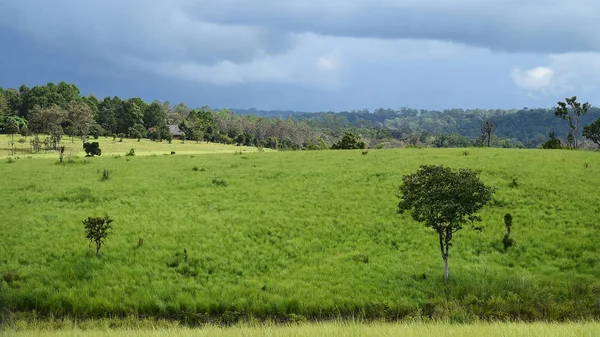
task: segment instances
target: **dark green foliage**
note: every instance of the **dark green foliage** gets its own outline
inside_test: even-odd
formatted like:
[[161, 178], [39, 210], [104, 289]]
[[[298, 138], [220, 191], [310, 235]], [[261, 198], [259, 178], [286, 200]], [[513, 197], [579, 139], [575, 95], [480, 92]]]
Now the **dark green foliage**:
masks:
[[86, 156], [89, 157], [97, 156], [101, 156], [102, 152], [101, 150], [98, 142], [93, 142], [91, 143], [87, 142], [83, 144], [83, 148], [86, 153]]
[[131, 149], [130, 150], [128, 153], [127, 152], [125, 156], [135, 156], [135, 151], [133, 148]]
[[108, 169], [104, 168], [101, 178], [101, 181], [106, 181], [110, 179], [110, 171]]
[[98, 217], [89, 217], [85, 220], [83, 222], [86, 233], [85, 234], [86, 238], [91, 242], [89, 243], [95, 243], [96, 247], [96, 256], [99, 256], [99, 251], [101, 247], [105, 242], [110, 230], [112, 229], [112, 225], [113, 219], [110, 219], [108, 215], [102, 218]]
[[222, 179], [213, 178], [212, 183], [216, 186], [227, 186], [228, 184], [226, 180]]
[[196, 166], [194, 166], [192, 170], [196, 172], [197, 171], [199, 171], [199, 168]]
[[600, 118], [593, 123], [584, 127], [583, 132], [583, 136], [595, 143], [596, 145], [600, 146]]
[[551, 132], [549, 135], [550, 139], [547, 142], [543, 143], [542, 148], [545, 149], [562, 149], [563, 147], [560, 140], [556, 138], [556, 136], [554, 132]]
[[356, 135], [351, 132], [346, 132], [339, 141], [333, 144], [331, 148], [334, 149], [365, 149], [366, 145], [364, 141], [361, 140], [360, 136]]
[[362, 155], [366, 155], [370, 152], [368, 151], [362, 151], [361, 153]]
[[436, 135], [434, 143], [434, 147], [443, 148], [469, 147], [473, 146], [473, 141], [463, 136], [456, 134], [441, 134], [437, 136]]
[[513, 245], [513, 239], [510, 237], [512, 224], [513, 219], [511, 214], [507, 213], [504, 217], [504, 221], [506, 229], [506, 233], [503, 238], [503, 242], [504, 248], [505, 251]]
[[490, 201], [495, 189], [487, 186], [479, 179], [479, 173], [469, 169], [461, 169], [456, 171], [440, 165], [421, 165], [419, 170], [413, 174], [403, 176], [403, 184], [399, 187], [401, 194], [401, 200], [397, 207], [400, 214], [411, 210], [412, 219], [423, 223], [437, 232], [442, 256], [445, 263], [445, 279], [448, 280], [447, 262], [449, 249], [453, 235], [462, 228], [465, 223], [469, 222], [481, 221], [480, 217], [476, 214], [486, 203]]

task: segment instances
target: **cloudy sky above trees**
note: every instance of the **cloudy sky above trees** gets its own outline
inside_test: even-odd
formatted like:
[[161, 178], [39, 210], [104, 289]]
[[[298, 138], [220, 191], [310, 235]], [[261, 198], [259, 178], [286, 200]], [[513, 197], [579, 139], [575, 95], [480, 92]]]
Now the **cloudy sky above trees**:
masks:
[[0, 87], [17, 87], [21, 84], [33, 85], [64, 80], [78, 85], [84, 94], [92, 92], [99, 96], [141, 97], [146, 100], [184, 101], [191, 106], [209, 105], [215, 107], [304, 110], [308, 111], [410, 107], [432, 109], [455, 108], [503, 108], [548, 107], [567, 96], [575, 95], [600, 105], [600, 25], [597, 18], [600, 8], [598, 0], [351, 0], [119, 0], [0, 0]]

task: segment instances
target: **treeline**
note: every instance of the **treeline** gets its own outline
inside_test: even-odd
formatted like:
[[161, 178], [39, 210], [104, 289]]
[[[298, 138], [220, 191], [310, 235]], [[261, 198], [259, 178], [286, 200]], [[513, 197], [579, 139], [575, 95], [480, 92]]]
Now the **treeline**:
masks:
[[[465, 110], [461, 109], [433, 110], [420, 110], [407, 108], [393, 109], [380, 108], [373, 111], [366, 110], [308, 113], [304, 112], [248, 110], [237, 109], [238, 114], [253, 114], [263, 116], [273, 116], [285, 118], [291, 116], [297, 120], [306, 121], [313, 127], [328, 130], [335, 134], [351, 128], [360, 129], [362, 133], [378, 140], [376, 132], [364, 130], [378, 130], [380, 137], [390, 137], [395, 140], [414, 145], [427, 145], [444, 147], [451, 146], [477, 146], [480, 142], [482, 124], [489, 120], [495, 127], [494, 131], [495, 135], [492, 146], [501, 147], [524, 147], [533, 148], [538, 147], [548, 140], [550, 132], [554, 132], [557, 137], [566, 140], [569, 130], [564, 121], [556, 117], [554, 108], [538, 109], [503, 110], [499, 109], [488, 110], [480, 109]], [[600, 108], [591, 107], [581, 121], [582, 125], [587, 125], [600, 118]]]
[[[313, 149], [315, 144], [322, 144], [324, 135], [316, 131], [305, 122], [291, 119], [269, 118], [237, 115], [229, 109], [214, 110], [207, 106], [195, 109], [191, 109], [183, 103], [173, 105], [168, 102], [146, 102], [140, 98], [122, 99], [116, 96], [99, 99], [93, 95], [82, 96], [77, 86], [62, 82], [57, 84], [51, 83], [30, 88], [24, 85], [17, 89], [0, 89], [0, 131], [11, 135], [20, 134], [24, 137], [31, 135], [35, 137], [31, 142], [34, 150], [39, 150], [43, 142], [52, 148], [57, 149], [63, 136], [80, 137], [85, 141], [88, 137], [110, 136], [116, 138], [147, 138], [157, 141], [172, 141], [174, 125], [184, 132], [180, 135], [183, 140], [205, 141], [280, 149]], [[45, 140], [38, 139], [42, 135], [48, 135]]]
[[[57, 148], [63, 134], [80, 138], [107, 136], [123, 138], [147, 138], [157, 141], [172, 141], [174, 130], [180, 129], [182, 140], [219, 142], [220, 143], [294, 150], [307, 149], [341, 148], [344, 136], [350, 137], [357, 144], [370, 148], [417, 146], [450, 147], [489, 146], [496, 147], [539, 147], [550, 139], [566, 140], [572, 132], [563, 119], [555, 117], [555, 109], [489, 110], [470, 110], [454, 109], [438, 111], [403, 108], [398, 110], [388, 109], [312, 113], [288, 111], [233, 110], [227, 109], [216, 110], [207, 106], [192, 109], [183, 103], [173, 105], [169, 102], [146, 102], [140, 98], [123, 99], [115, 96], [99, 99], [93, 95], [82, 96], [77, 86], [63, 82], [31, 87], [22, 86], [17, 89], [0, 89], [0, 132], [10, 134], [33, 135], [32, 148], [37, 151], [43, 143], [48, 148]], [[579, 122], [584, 126], [600, 118], [600, 109], [592, 106]], [[487, 122], [493, 128], [486, 131], [483, 127]], [[45, 139], [38, 139], [41, 134], [47, 135]], [[593, 143], [586, 142], [584, 148]], [[582, 133], [578, 129], [576, 136]]]

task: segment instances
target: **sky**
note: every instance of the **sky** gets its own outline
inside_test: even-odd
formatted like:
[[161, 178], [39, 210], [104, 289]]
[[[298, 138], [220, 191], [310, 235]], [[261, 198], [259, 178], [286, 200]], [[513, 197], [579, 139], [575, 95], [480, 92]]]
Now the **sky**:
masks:
[[185, 102], [189, 107], [244, 108], [319, 111], [409, 107], [420, 109], [472, 108], [499, 109], [550, 107], [566, 97], [576, 96], [595, 105], [600, 105], [600, 26], [597, 16], [600, 11], [600, 1], [588, 0], [221, 0], [0, 0], [0, 86], [5, 88], [64, 81], [75, 84], [86, 94], [93, 93], [98, 96], [140, 97], [147, 101]]

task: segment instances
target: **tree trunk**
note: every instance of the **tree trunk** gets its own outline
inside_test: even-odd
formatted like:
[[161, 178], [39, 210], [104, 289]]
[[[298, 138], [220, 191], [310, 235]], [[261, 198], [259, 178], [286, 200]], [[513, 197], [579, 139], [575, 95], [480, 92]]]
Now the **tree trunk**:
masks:
[[446, 255], [444, 256], [443, 256], [445, 268], [444, 269], [444, 276], [445, 282], [447, 282], [449, 277], [448, 259], [448, 256]]
[[492, 134], [488, 133], [488, 147], [491, 147], [491, 135]]
[[99, 255], [100, 246], [100, 242], [97, 241], [96, 244], [96, 257], [100, 256]]

